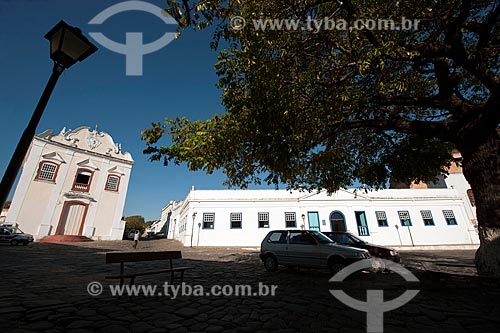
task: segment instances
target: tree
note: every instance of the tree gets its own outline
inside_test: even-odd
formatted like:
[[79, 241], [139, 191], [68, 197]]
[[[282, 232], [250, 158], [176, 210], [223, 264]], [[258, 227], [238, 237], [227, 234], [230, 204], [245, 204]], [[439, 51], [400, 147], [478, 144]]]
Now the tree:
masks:
[[124, 220], [126, 221], [125, 232], [127, 233], [131, 230], [139, 230], [141, 235], [143, 233], [146, 227], [145, 222], [145, 220], [143, 216], [128, 216], [130, 217], [125, 217]]
[[[481, 245], [475, 257], [479, 274], [500, 276], [500, 166], [500, 137], [498, 128], [500, 117], [500, 22], [500, 5], [498, 1], [449, 1], [421, 0], [417, 1], [335, 0], [218, 1], [210, 0], [198, 2], [168, 0], [167, 11], [175, 17], [182, 28], [191, 27], [201, 29], [210, 24], [216, 25], [212, 47], [221, 51], [216, 65], [225, 113], [204, 121], [190, 121], [184, 118], [168, 119], [163, 123], [153, 123], [151, 128], [142, 132], [150, 159], [179, 164], [185, 162], [191, 170], [204, 170], [209, 173], [221, 168], [228, 177], [227, 185], [244, 187], [253, 182], [284, 183], [290, 188], [325, 189], [331, 192], [359, 181], [374, 189], [383, 188], [390, 180], [404, 182], [432, 181], [450, 165], [452, 148], [458, 149], [463, 157], [463, 171], [475, 194]], [[367, 26], [373, 22], [368, 19], [395, 20], [397, 29], [383, 29], [347, 29], [364, 20]], [[289, 29], [277, 29], [277, 21], [267, 21], [267, 30], [255, 19], [285, 19]], [[404, 29], [402, 18], [413, 20], [413, 29]], [[162, 146], [159, 141], [164, 134], [170, 135], [171, 143]], [[244, 18], [247, 26], [234, 25], [236, 16]], [[311, 29], [313, 20], [324, 23], [322, 29]], [[326, 29], [327, 18], [336, 22], [335, 29]], [[306, 23], [293, 30], [293, 19]]]

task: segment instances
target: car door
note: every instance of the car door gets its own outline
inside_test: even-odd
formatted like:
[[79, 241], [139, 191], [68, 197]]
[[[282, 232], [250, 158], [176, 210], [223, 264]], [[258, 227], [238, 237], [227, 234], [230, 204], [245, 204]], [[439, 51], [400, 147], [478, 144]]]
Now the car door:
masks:
[[0, 242], [2, 243], [7, 241], [5, 233], [6, 229], [4, 228], [0, 228]]
[[288, 262], [287, 254], [286, 250], [287, 246], [287, 231], [273, 231], [267, 238], [265, 247], [267, 252], [269, 252], [275, 255], [277, 259], [279, 264], [287, 264]]
[[5, 228], [4, 228], [0, 237], [2, 242], [6, 242], [6, 243], [11, 241], [11, 239], [15, 237], [15, 234], [12, 234], [11, 231]]
[[314, 238], [306, 231], [290, 231], [288, 239], [287, 256], [291, 264], [299, 266], [312, 267], [321, 267], [321, 255], [320, 250], [318, 244]]

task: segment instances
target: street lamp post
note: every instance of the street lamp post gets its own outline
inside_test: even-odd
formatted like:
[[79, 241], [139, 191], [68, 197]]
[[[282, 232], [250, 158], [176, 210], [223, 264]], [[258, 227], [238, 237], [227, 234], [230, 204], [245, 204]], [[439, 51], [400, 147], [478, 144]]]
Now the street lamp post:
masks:
[[402, 243], [399, 231], [399, 229], [398, 225], [395, 225], [396, 231], [397, 229], [398, 237], [400, 241], [401, 247], [402, 245]]
[[410, 227], [410, 225], [408, 225], [408, 227], [409, 235], [411, 240], [412, 246], [415, 246], [414, 243], [411, 232]]
[[199, 242], [201, 227], [201, 223], [198, 223], [198, 233], [197, 246], [199, 246]]
[[[175, 239], [175, 233], [176, 223], [176, 219], [174, 219], [174, 223], [172, 231], [172, 239]], [[168, 235], [167, 233], [167, 237], [168, 239]]]
[[0, 209], [3, 207], [17, 176], [35, 134], [37, 126], [40, 120], [54, 88], [62, 72], [77, 62], [81, 61], [97, 51], [97, 47], [90, 42], [82, 33], [80, 29], [70, 26], [61, 20], [57, 25], [52, 28], [44, 37], [50, 41], [50, 58], [54, 61], [54, 66], [51, 75], [29, 122], [20, 139], [0, 184]]
[[192, 224], [191, 236], [191, 240], [190, 247], [193, 247], [193, 237], [194, 229], [195, 219], [197, 214], [195, 211], [192, 216], [193, 221]]

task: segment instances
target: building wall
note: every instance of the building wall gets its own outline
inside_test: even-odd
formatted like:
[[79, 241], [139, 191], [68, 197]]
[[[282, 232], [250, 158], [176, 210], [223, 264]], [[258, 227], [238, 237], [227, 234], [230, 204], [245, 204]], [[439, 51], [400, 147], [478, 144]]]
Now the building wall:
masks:
[[[23, 170], [14, 194], [11, 208], [6, 218], [6, 223], [18, 225], [23, 231], [34, 235], [36, 239], [56, 234], [65, 206], [72, 202], [78, 202], [87, 206], [81, 235], [96, 239], [122, 239], [124, 224], [121, 220], [133, 161], [129, 153], [121, 153], [121, 148], [115, 144], [109, 134], [85, 127], [81, 127], [73, 131], [62, 131], [58, 136], [53, 136], [51, 132], [45, 132], [35, 137], [23, 166]], [[88, 192], [75, 190], [73, 186], [78, 169], [86, 169], [93, 173]], [[40, 162], [51, 162], [58, 165], [55, 181], [38, 180], [37, 175], [39, 171]], [[118, 191], [112, 191], [104, 189], [109, 175], [120, 177]]]
[[[330, 214], [338, 210], [345, 216], [346, 230], [369, 242], [391, 246], [479, 244], [478, 237], [464, 204], [463, 197], [453, 189], [418, 189], [384, 190], [360, 195], [351, 190], [341, 190], [329, 196], [324, 192], [311, 194], [297, 191], [227, 190], [216, 191], [191, 189], [185, 200], [172, 205], [172, 217], [177, 222], [170, 225], [169, 236], [179, 240], [186, 246], [258, 246], [269, 230], [286, 229], [285, 212], [296, 212], [296, 229], [303, 227], [309, 230], [308, 212], [318, 212], [321, 231], [331, 231]], [[369, 235], [359, 236], [355, 211], [365, 211]], [[242, 229], [232, 229], [230, 225], [230, 216], [232, 212], [242, 213]], [[203, 228], [203, 213], [215, 213], [214, 229]], [[269, 212], [269, 228], [258, 228], [258, 212]], [[402, 225], [397, 211], [408, 211], [413, 225], [408, 227]], [[434, 226], [425, 226], [420, 210], [431, 210]], [[453, 210], [458, 225], [448, 225], [443, 214], [443, 210]], [[386, 211], [388, 226], [378, 226], [375, 211]], [[301, 219], [304, 213], [305, 220]]]

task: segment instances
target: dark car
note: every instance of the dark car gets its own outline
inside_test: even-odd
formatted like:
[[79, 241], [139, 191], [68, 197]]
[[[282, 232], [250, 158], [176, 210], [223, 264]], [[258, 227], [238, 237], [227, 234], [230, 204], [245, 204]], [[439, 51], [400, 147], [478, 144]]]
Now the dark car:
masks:
[[27, 245], [34, 240], [32, 235], [23, 233], [21, 230], [15, 227], [0, 226], [0, 243], [8, 243], [12, 245], [19, 245], [17, 244]]
[[346, 232], [321, 232], [331, 239], [337, 243], [344, 245], [368, 250], [373, 257], [379, 257], [385, 259], [391, 260], [395, 262], [400, 262], [401, 260], [398, 251], [394, 249], [388, 248], [381, 246], [368, 243], [362, 240], [350, 233]]

